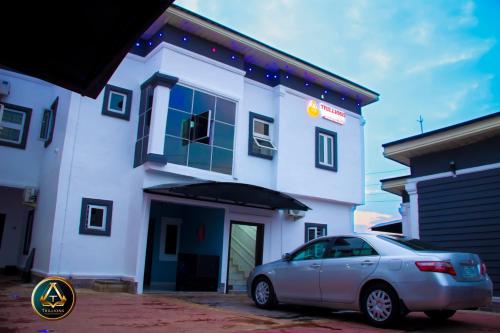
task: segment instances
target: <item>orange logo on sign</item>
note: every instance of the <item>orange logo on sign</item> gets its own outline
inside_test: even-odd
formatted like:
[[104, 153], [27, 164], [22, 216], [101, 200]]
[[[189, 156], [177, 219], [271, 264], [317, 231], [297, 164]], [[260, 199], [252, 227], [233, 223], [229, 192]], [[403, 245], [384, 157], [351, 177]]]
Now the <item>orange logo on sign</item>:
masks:
[[320, 112], [317, 106], [317, 104], [314, 100], [310, 100], [307, 106], [307, 113], [308, 113], [310, 117], [314, 118], [318, 116]]

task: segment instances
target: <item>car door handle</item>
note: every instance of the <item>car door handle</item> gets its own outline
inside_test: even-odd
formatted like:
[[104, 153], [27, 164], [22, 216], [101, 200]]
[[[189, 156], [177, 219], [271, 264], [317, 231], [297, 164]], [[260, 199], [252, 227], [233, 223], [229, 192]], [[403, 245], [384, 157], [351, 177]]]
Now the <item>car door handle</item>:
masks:
[[311, 264], [310, 267], [314, 269], [318, 269], [322, 266], [320, 264], [314, 263], [315, 264]]
[[365, 266], [370, 266], [374, 264], [374, 262], [369, 260], [366, 260], [360, 263], [362, 264], [360, 265]]

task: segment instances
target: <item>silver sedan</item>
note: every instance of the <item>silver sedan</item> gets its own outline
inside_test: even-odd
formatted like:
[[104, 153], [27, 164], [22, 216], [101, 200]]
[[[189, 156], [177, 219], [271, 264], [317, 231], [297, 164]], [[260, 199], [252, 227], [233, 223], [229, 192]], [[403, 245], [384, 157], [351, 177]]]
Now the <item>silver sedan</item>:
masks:
[[248, 294], [260, 308], [269, 308], [278, 303], [284, 303], [319, 306], [335, 309], [354, 310], [363, 312], [366, 318], [371, 324], [381, 327], [388, 326], [411, 311], [423, 311], [431, 318], [439, 320], [450, 318], [458, 309], [472, 309], [491, 304], [493, 285], [487, 274], [485, 265], [476, 254], [444, 251], [418, 240], [389, 235], [365, 234], [354, 234], [332, 237], [322, 237], [305, 244], [291, 253], [283, 255], [283, 259], [256, 267], [251, 273], [248, 279]]

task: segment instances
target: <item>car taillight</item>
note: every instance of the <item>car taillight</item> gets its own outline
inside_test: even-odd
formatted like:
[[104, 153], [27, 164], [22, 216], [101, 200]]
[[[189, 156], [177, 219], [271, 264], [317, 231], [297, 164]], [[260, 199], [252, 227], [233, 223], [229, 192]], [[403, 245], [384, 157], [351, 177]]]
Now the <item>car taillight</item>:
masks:
[[486, 266], [484, 262], [481, 262], [480, 267], [480, 271], [481, 275], [485, 276], [487, 273], [487, 271]]
[[419, 261], [415, 262], [420, 271], [431, 272], [437, 272], [449, 274], [455, 276], [456, 272], [454, 268], [450, 262], [444, 261]]

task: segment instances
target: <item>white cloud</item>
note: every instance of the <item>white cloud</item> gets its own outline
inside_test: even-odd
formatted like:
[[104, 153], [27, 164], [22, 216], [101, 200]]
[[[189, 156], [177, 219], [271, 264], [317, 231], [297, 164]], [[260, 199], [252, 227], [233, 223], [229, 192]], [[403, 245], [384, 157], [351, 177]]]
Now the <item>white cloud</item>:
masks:
[[468, 1], [461, 7], [461, 12], [458, 18], [458, 25], [461, 26], [466, 26], [468, 27], [477, 25], [478, 21], [474, 14], [475, 7], [475, 3], [472, 1]]
[[368, 49], [363, 52], [362, 57], [364, 60], [368, 62], [373, 71], [379, 75], [385, 75], [390, 68], [393, 60], [389, 53], [379, 48], [375, 49]]
[[179, 0], [174, 3], [177, 5], [179, 5], [190, 10], [191, 11], [195, 12], [199, 10], [200, 6], [199, 5], [199, 0]]
[[473, 46], [462, 50], [457, 52], [450, 52], [437, 56], [431, 53], [432, 59], [421, 62], [406, 71], [406, 74], [415, 74], [431, 70], [439, 67], [456, 64], [462, 62], [467, 61], [478, 58], [489, 51], [494, 45], [494, 40], [488, 39], [490, 40], [485, 40], [482, 44]]
[[397, 216], [374, 211], [366, 211], [356, 210], [354, 214], [355, 226], [355, 231], [360, 232], [365, 232], [370, 231], [370, 227], [378, 223], [394, 220], [398, 218]]
[[424, 45], [429, 44], [429, 42], [432, 37], [435, 28], [434, 25], [433, 25], [428, 22], [419, 22], [415, 24], [407, 31], [408, 39], [411, 41], [415, 42], [415, 43]]

